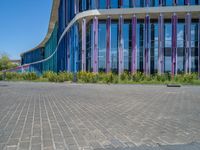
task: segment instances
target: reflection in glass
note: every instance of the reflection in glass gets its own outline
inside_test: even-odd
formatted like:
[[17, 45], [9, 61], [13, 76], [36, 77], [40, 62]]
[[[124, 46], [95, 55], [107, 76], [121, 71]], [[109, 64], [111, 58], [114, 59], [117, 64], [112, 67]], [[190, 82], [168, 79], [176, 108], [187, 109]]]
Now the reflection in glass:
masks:
[[164, 63], [165, 61], [164, 66], [164, 71], [167, 72], [171, 72], [171, 61], [172, 51], [171, 53], [172, 41], [171, 43], [172, 39], [171, 40], [172, 36], [172, 27], [171, 23], [165, 23], [164, 28], [164, 33], [165, 35], [164, 40], [165, 38], [164, 43], [165, 41], [164, 46]]
[[111, 27], [111, 69], [112, 71], [117, 73], [118, 71], [118, 22], [112, 22]]
[[124, 47], [124, 51], [123, 49], [124, 55], [124, 70], [126, 71], [130, 71], [131, 69], [131, 26], [130, 21], [126, 21], [123, 26], [123, 33]]
[[137, 39], [137, 70], [141, 72], [143, 72], [143, 56], [144, 44], [144, 40], [143, 42], [144, 38], [144, 25], [143, 21], [138, 20], [137, 29], [136, 33], [137, 32], [136, 38], [137, 36], [136, 41]]
[[98, 36], [99, 34], [98, 41], [99, 39], [98, 44], [99, 48], [97, 49], [99, 49], [98, 53], [99, 63], [99, 71], [101, 72], [105, 72], [106, 66], [106, 23], [104, 22], [100, 22], [99, 25], [99, 31]]
[[185, 44], [184, 37], [185, 37], [184, 34], [184, 23], [178, 23], [177, 28], [177, 73], [183, 73], [184, 71], [184, 42]]

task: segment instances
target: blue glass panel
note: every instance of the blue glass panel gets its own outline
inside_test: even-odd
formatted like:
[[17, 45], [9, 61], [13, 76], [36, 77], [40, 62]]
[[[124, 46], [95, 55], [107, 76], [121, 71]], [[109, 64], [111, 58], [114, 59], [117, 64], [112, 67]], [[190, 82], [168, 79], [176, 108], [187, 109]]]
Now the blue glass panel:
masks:
[[123, 0], [123, 8], [130, 8], [131, 6], [131, 0]]
[[106, 7], [106, 0], [99, 0], [99, 8], [101, 9], [105, 9]]
[[177, 28], [177, 72], [179, 73], [183, 73], [184, 71], [184, 42], [185, 44], [184, 37], [184, 24], [182, 23], [178, 23]]
[[[196, 5], [200, 4], [200, 1], [198, 0], [190, 0], [190, 5]], [[199, 2], [198, 3], [198, 1], [199, 1]]]
[[185, 4], [185, 0], [178, 0], [178, 5], [184, 5]]
[[117, 72], [118, 70], [117, 71], [118, 67], [118, 23], [112, 22], [111, 27], [111, 68], [113, 72]]
[[99, 61], [99, 71], [102, 72], [100, 71], [105, 71], [106, 67], [106, 23], [104, 22], [100, 23], [99, 24], [99, 34], [98, 41], [99, 39], [98, 43], [99, 49], [98, 55]]
[[158, 31], [159, 33], [158, 28], [158, 24], [156, 23], [152, 23], [151, 26], [151, 53], [150, 51], [151, 57], [151, 66], [150, 64], [151, 68], [151, 73], [156, 73], [158, 69], [157, 66], [158, 66], [157, 62], [158, 64]]
[[86, 47], [86, 70], [88, 71], [92, 71], [92, 63], [93, 59], [92, 61], [93, 50], [92, 46], [93, 42], [93, 32], [92, 34], [93, 28], [93, 23], [91, 22], [90, 21], [88, 25], [87, 23], [87, 33], [86, 42], [87, 40]]
[[191, 26], [191, 71], [194, 72], [198, 72], [198, 23], [192, 23]]
[[138, 22], [137, 27], [137, 31], [136, 35], [137, 39], [136, 37], [137, 43], [137, 70], [142, 72], [143, 70], [143, 58], [144, 42], [144, 23], [142, 23]]
[[154, 7], [159, 6], [159, 0], [151, 0], [151, 2], [150, 6], [156, 6]]
[[125, 22], [123, 26], [123, 32], [124, 48], [124, 52], [123, 50], [124, 54], [124, 70], [126, 71], [130, 71], [131, 69], [130, 70], [131, 66], [131, 29], [130, 22]]
[[164, 43], [165, 41], [164, 45], [165, 43], [164, 50], [164, 63], [165, 61], [164, 65], [164, 68], [165, 72], [171, 72], [171, 59], [172, 53], [171, 55], [172, 40], [172, 27], [171, 23], [165, 23], [164, 27], [165, 29], [164, 33], [165, 31]]
[[168, 6], [172, 6], [173, 4], [173, 0], [165, 0], [164, 5]]
[[135, 3], [136, 7], [144, 7], [144, 0], [137, 0], [135, 1], [136, 5]]
[[111, 8], [118, 8], [119, 6], [118, 0], [110, 0], [111, 2]]

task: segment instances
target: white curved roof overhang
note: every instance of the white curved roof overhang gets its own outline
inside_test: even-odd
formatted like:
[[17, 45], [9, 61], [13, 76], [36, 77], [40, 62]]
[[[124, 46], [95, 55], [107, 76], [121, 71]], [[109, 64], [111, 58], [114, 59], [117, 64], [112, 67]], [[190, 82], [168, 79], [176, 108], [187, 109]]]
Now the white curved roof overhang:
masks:
[[52, 8], [51, 13], [49, 24], [47, 33], [44, 39], [39, 45], [34, 48], [22, 53], [20, 56], [24, 55], [26, 53], [36, 50], [36, 49], [44, 47], [47, 42], [51, 36], [52, 33], [54, 29], [54, 27], [58, 19], [58, 10], [60, 2], [60, 0], [53, 0]]
[[[166, 19], [168, 18], [170, 19], [175, 12], [179, 19], [180, 18], [184, 19], [187, 12], [191, 13], [193, 19], [198, 19], [200, 16], [200, 5], [198, 5], [193, 6], [176, 6], [162, 7], [134, 8], [130, 8], [110, 9], [101, 9], [89, 10], [82, 12], [78, 13], [71, 21], [65, 29], [60, 38], [58, 44], [59, 46], [59, 44], [65, 35], [73, 25], [77, 22], [80, 22], [84, 17], [88, 21], [94, 17], [95, 16], [96, 16], [100, 19], [105, 19], [109, 16], [114, 19], [118, 19], [120, 15], [123, 15], [124, 19], [129, 18], [131, 18], [134, 14], [136, 15], [138, 19], [143, 19], [147, 14], [149, 15], [151, 19], [157, 19], [160, 14], [162, 13]], [[52, 55], [45, 59], [37, 62], [32, 63], [30, 64], [35, 64], [43, 62], [49, 59], [54, 55], [57, 50], [57, 48]]]

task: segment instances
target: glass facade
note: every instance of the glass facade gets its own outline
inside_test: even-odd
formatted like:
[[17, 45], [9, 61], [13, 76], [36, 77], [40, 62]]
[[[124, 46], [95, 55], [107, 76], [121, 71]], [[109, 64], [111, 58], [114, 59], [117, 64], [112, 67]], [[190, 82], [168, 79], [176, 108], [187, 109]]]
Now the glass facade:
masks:
[[[49, 70], [57, 72], [62, 71], [77, 72], [82, 70], [83, 62], [81, 61], [85, 60], [85, 71], [91, 72], [95, 70], [101, 72], [105, 72], [108, 70], [117, 73], [122, 71], [129, 72], [134, 68], [138, 71], [143, 72], [147, 71], [152, 74], [159, 72], [159, 67], [160, 61], [162, 61], [163, 67], [162, 72], [169, 73], [185, 73], [188, 65], [191, 72], [198, 72], [199, 66], [199, 45], [199, 18], [193, 18], [193, 14], [189, 12], [184, 12], [177, 16], [177, 23], [173, 24], [173, 11], [170, 16], [163, 15], [162, 27], [159, 21], [159, 17], [151, 16], [155, 14], [149, 14], [150, 20], [146, 20], [148, 15], [143, 15], [147, 17], [136, 16], [136, 22], [132, 22], [132, 17], [124, 15], [120, 16], [98, 16], [93, 16], [82, 18], [73, 24], [65, 31], [67, 27], [76, 14], [91, 9], [116, 9], [138, 7], [146, 7], [171, 6], [175, 5], [179, 6], [188, 5], [199, 5], [199, 0], [189, 0], [188, 4], [186, 0], [163, 0], [161, 5], [158, 0], [143, 1], [145, 0], [94, 0], [61, 0], [58, 10], [58, 20], [50, 36], [42, 48], [38, 48], [32, 51], [24, 53], [22, 56], [22, 64], [27, 64], [39, 61], [42, 61], [31, 65], [28, 67], [39, 72], [49, 71]], [[187, 22], [186, 15], [191, 16], [191, 21]], [[163, 40], [159, 39], [160, 35], [160, 31], [162, 31]], [[160, 47], [162, 47], [163, 51], [159, 56]], [[86, 19], [84, 27], [82, 19]], [[189, 56], [185, 55], [189, 49]], [[189, 37], [189, 44], [188, 43], [187, 37]], [[186, 30], [189, 26], [190, 30]], [[175, 67], [175, 71], [171, 69]]]

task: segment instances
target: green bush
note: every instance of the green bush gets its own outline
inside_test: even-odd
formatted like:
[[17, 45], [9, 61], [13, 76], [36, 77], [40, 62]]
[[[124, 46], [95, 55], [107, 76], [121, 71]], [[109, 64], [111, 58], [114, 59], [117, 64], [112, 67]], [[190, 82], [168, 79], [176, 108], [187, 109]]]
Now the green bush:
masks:
[[43, 73], [42, 77], [45, 78], [49, 79], [52, 75], [53, 74], [55, 73], [51, 71], [47, 71]]
[[145, 75], [141, 72], [135, 72], [137, 73], [133, 73], [132, 76], [132, 81], [137, 82], [144, 81], [145, 77]]
[[60, 72], [58, 75], [60, 79], [61, 77], [63, 81], [72, 81], [73, 79], [73, 74], [72, 73], [64, 72]]
[[104, 74], [103, 82], [108, 84], [109, 83], [118, 83], [118, 76], [116, 75], [111, 72], [108, 72], [110, 73]]
[[99, 80], [99, 74], [94, 73], [90, 72], [85, 72], [81, 71], [83, 72], [78, 72], [77, 74], [77, 78], [79, 82], [88, 83], [97, 83]]
[[122, 73], [120, 76], [120, 80], [123, 81], [130, 81], [132, 77], [131, 77], [130, 73], [126, 72]]
[[165, 74], [154, 74], [152, 77], [152, 79], [156, 81], [164, 83], [162, 82], [165, 82], [172, 80], [171, 79], [171, 75], [167, 73]]
[[194, 73], [190, 74], [179, 74], [174, 77], [174, 81], [180, 83], [192, 83], [196, 80], [198, 80], [198, 75]]
[[6, 80], [9, 80], [7, 81], [12, 80], [22, 80], [22, 75], [18, 73], [14, 72], [6, 72]]
[[36, 73], [32, 72], [28, 73], [25, 73], [21, 74], [21, 77], [24, 79], [22, 80], [34, 81], [32, 80], [37, 80], [39, 78]]
[[52, 73], [49, 73], [47, 77], [50, 82], [58, 82], [58, 77], [57, 73], [56, 73], [50, 72]]
[[0, 81], [3, 80], [3, 74], [4, 73], [0, 72]]

